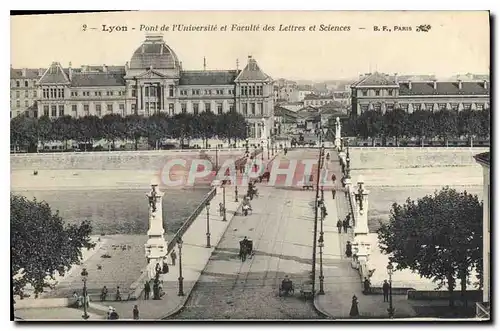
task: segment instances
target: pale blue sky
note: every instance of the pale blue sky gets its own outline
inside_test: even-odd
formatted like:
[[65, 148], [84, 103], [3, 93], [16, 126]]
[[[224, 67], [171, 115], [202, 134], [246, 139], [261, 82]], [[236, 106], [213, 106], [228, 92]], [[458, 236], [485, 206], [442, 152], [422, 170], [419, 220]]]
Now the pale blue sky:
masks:
[[[134, 12], [16, 17], [11, 18], [11, 63], [14, 68], [31, 67], [46, 67], [53, 61], [60, 61], [65, 67], [71, 61], [74, 68], [83, 64], [98, 65], [125, 65], [144, 38], [145, 32], [139, 31], [140, 25], [160, 25], [187, 24], [200, 25], [215, 24], [219, 26], [235, 24], [242, 25], [260, 24], [261, 30], [267, 24], [278, 27], [291, 25], [307, 27], [316, 25], [316, 32], [261, 31], [255, 32], [163, 32], [165, 41], [177, 54], [185, 69], [203, 69], [203, 56], [207, 59], [208, 69], [235, 69], [237, 58], [243, 66], [249, 54], [254, 56], [263, 70], [273, 78], [308, 79], [314, 80], [354, 78], [360, 74], [375, 70], [388, 73], [411, 74], [434, 74], [441, 77], [468, 73], [489, 73], [489, 20], [487, 12], [335, 12], [329, 11], [307, 12], [228, 12]], [[318, 31], [321, 24], [327, 25], [350, 26], [350, 32]], [[108, 33], [100, 31], [103, 25], [128, 25], [128, 31]], [[394, 30], [394, 26], [412, 27], [412, 31], [373, 32], [374, 25]], [[415, 27], [421, 24], [429, 24], [433, 27], [426, 33], [415, 33]], [[83, 23], [98, 30], [82, 31]]]

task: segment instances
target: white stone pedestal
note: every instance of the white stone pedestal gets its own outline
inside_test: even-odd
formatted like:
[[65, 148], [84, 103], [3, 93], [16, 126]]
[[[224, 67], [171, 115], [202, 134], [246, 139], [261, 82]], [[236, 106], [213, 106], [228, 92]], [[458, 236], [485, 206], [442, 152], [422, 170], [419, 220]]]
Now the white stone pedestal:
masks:
[[146, 256], [150, 265], [156, 266], [158, 262], [162, 268], [163, 264], [163, 259], [167, 253], [167, 243], [164, 237], [164, 233], [162, 211], [162, 198], [165, 193], [160, 192], [157, 185], [152, 185], [152, 191], [147, 195], [149, 207], [149, 229], [147, 233], [149, 238], [145, 245]]

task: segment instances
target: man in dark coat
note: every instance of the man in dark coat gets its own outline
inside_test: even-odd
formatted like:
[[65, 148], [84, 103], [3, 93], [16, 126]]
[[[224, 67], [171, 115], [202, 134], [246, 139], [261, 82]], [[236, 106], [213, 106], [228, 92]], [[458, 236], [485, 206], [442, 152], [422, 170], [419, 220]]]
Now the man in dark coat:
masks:
[[389, 292], [390, 286], [386, 279], [385, 279], [382, 287], [383, 291], [383, 300], [384, 302], [388, 302], [389, 300]]
[[344, 220], [343, 223], [344, 233], [347, 233], [347, 231], [349, 227], [349, 225], [350, 215], [348, 214]]
[[135, 320], [139, 320], [139, 313], [138, 306], [136, 305], [134, 305], [133, 310], [133, 319]]
[[364, 294], [368, 294], [370, 291], [370, 284], [371, 286], [369, 279], [365, 277], [363, 284], [364, 288]]
[[353, 317], [357, 317], [359, 316], [358, 301], [356, 296], [354, 294], [352, 298], [352, 303], [350, 311], [350, 316]]
[[149, 300], [151, 289], [149, 281], [146, 281], [144, 287], [144, 296], [145, 300]]
[[339, 219], [337, 223], [338, 231], [339, 235], [342, 231], [342, 228], [343, 224], [341, 220]]

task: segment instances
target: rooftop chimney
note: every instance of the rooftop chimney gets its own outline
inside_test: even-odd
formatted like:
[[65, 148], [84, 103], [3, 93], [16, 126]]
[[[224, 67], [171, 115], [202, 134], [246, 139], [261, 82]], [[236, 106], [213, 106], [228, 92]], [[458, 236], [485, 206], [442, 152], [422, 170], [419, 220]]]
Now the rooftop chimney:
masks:
[[27, 76], [27, 70], [28, 69], [24, 68], [22, 70], [22, 76], [25, 77]]
[[42, 76], [43, 74], [43, 70], [44, 69], [40, 68], [38, 70], [38, 76]]
[[102, 70], [103, 72], [107, 72], [107, 67], [104, 63], [102, 66]]
[[398, 83], [398, 73], [394, 73], [395, 84], [397, 85]]
[[412, 88], [412, 82], [410, 79], [408, 82], [408, 87], [410, 91]]
[[483, 80], [484, 89], [488, 89], [488, 81], [487, 80]]
[[68, 71], [69, 79], [71, 82], [72, 78], [72, 64], [73, 63], [69, 62]]
[[460, 78], [458, 81], [458, 86], [459, 90], [462, 90], [462, 81]]
[[129, 64], [128, 60], [125, 64], [125, 69], [127, 72], [129, 68]]
[[437, 90], [437, 82], [435, 78], [433, 81], [433, 86], [434, 90]]

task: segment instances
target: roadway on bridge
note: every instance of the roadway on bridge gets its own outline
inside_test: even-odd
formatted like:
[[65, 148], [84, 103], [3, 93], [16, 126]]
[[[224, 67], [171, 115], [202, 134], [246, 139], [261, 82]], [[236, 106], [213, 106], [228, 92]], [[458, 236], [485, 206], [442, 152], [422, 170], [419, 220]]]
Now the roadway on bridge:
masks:
[[[185, 307], [174, 319], [303, 319], [320, 318], [310, 300], [305, 301], [299, 294], [300, 284], [308, 279], [311, 270], [314, 217], [313, 204], [315, 196], [314, 191], [304, 191], [293, 189], [279, 189], [271, 187], [264, 183], [259, 185], [260, 196], [252, 201], [253, 213], [247, 216], [238, 215], [232, 221], [195, 287]], [[238, 259], [239, 241], [248, 236], [253, 242], [255, 255], [243, 263]], [[279, 285], [285, 275], [289, 276], [296, 285], [297, 292], [291, 297], [278, 297]], [[317, 157], [318, 150], [290, 151], [285, 158], [291, 159], [312, 158]]]

